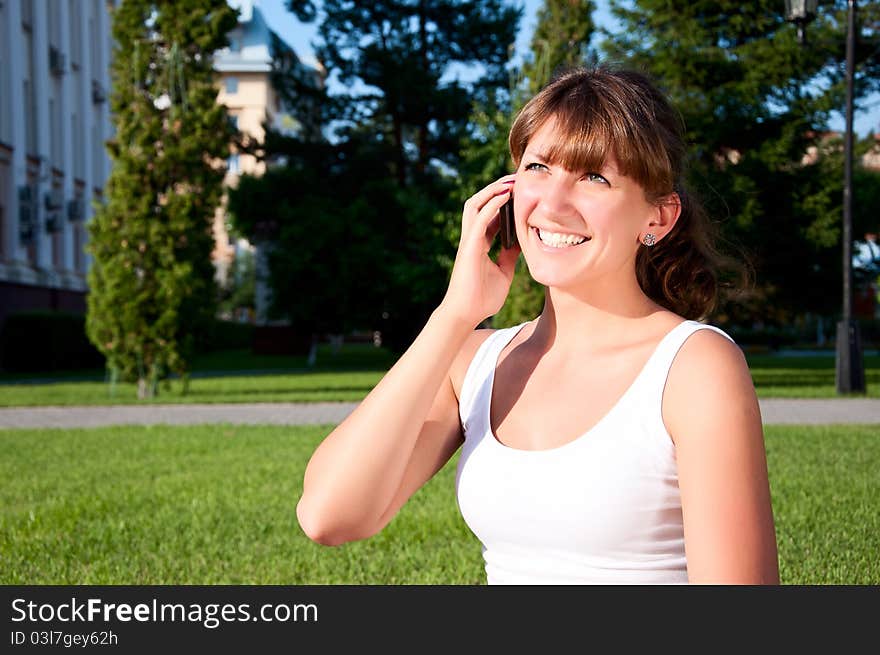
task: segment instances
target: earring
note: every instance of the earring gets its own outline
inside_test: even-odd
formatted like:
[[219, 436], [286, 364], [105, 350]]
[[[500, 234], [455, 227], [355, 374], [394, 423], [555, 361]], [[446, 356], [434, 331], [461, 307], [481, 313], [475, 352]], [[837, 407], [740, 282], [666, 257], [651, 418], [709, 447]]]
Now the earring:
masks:
[[655, 234], [649, 233], [645, 235], [643, 241], [644, 245], [649, 247], [654, 245], [656, 243], [656, 239]]

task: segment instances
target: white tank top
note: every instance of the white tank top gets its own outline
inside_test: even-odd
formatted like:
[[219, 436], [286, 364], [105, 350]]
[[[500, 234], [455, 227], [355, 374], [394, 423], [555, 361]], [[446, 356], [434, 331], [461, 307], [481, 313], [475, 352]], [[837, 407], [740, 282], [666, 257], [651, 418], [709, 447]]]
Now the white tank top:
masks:
[[500, 353], [526, 323], [494, 332], [479, 346], [462, 383], [459, 410], [465, 438], [456, 472], [457, 500], [464, 520], [482, 544], [488, 584], [663, 584], [688, 583], [682, 517], [674, 446], [661, 418], [662, 395], [672, 361], [685, 340], [694, 332], [707, 327], [731, 338], [718, 328], [685, 320], [664, 336], [631, 386], [595, 426], [571, 442], [547, 450], [524, 450], [506, 446], [496, 439], [490, 428], [490, 405], [496, 365]]

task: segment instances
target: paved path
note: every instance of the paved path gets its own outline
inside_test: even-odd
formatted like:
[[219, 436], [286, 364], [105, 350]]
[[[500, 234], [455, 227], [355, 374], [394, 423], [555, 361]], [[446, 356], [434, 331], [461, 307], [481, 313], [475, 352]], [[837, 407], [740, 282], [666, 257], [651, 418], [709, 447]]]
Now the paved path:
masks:
[[[355, 408], [356, 403], [265, 403], [261, 404], [226, 404], [121, 406], [0, 408], [0, 428], [92, 427], [125, 424], [199, 424], [203, 423], [266, 424], [337, 424]], [[765, 399], [760, 401], [762, 415], [764, 424], [832, 424], [837, 423], [880, 424], [880, 399]]]

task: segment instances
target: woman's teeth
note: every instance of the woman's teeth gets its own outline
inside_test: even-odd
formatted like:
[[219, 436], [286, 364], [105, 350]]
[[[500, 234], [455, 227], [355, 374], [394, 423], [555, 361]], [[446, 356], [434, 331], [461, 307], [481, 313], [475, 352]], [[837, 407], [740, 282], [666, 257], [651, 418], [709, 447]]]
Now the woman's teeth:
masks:
[[557, 248], [562, 248], [577, 245], [588, 240], [587, 238], [579, 235], [565, 234], [549, 232], [538, 228], [537, 231], [539, 238], [544, 244]]

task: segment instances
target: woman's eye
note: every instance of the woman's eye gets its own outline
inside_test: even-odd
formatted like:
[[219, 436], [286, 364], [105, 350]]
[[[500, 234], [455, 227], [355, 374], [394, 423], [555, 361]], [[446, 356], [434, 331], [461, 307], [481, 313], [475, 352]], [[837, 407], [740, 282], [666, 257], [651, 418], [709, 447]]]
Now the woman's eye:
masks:
[[610, 186], [609, 181], [601, 175], [597, 173], [587, 173], [583, 178], [589, 180], [587, 181], [602, 183]]
[[527, 170], [547, 170], [547, 166], [542, 163], [534, 162], [526, 165], [525, 168]]

